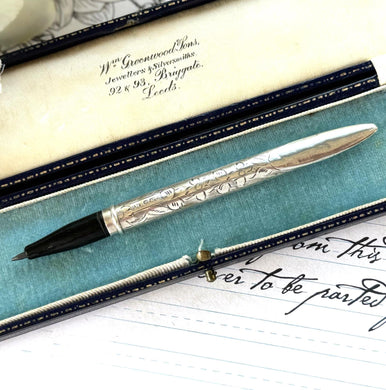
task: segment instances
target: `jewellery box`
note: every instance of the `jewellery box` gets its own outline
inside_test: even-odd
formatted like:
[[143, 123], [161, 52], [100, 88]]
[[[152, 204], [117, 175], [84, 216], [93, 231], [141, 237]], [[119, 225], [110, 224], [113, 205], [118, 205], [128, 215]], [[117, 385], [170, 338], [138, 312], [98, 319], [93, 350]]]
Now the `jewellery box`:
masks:
[[[0, 334], [3, 338], [205, 272], [209, 280], [215, 277], [215, 270], [223, 265], [246, 259], [318, 234], [385, 213], [386, 175], [385, 165], [386, 131], [385, 59], [386, 37], [383, 16], [386, 9], [382, 1], [362, 1], [338, 6], [331, 0], [312, 5], [303, 0], [287, 1], [222, 0], [214, 1], [176, 0], [5, 55], [1, 59], [4, 66], [0, 111], [0, 244]], [[358, 123], [375, 123], [379, 130], [368, 140], [338, 156], [187, 210], [78, 249], [33, 260], [11, 261], [24, 247], [69, 222], [121, 202], [312, 134]]]

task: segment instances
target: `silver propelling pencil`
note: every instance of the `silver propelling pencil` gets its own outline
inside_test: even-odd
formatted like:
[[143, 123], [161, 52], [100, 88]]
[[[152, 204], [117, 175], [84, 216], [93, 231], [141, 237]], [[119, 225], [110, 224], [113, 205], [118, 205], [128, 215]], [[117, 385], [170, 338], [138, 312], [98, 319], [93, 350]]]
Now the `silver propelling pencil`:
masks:
[[377, 128], [374, 124], [361, 124], [341, 128], [325, 132], [298, 140], [248, 158], [211, 171], [119, 204], [76, 221], [65, 226], [25, 248], [24, 252], [16, 256], [11, 260], [18, 260], [26, 258], [32, 259], [76, 248], [124, 231], [198, 204], [250, 186], [257, 183], [293, 170], [325, 159], [336, 155], [358, 144], [376, 132]]

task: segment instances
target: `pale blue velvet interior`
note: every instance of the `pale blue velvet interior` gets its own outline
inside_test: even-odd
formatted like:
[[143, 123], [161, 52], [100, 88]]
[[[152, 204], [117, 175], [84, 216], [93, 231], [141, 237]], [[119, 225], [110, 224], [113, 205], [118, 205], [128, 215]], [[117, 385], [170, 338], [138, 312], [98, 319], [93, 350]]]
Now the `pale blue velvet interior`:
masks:
[[[386, 193], [386, 173], [385, 164], [386, 142], [386, 92], [379, 92], [326, 110], [280, 124], [142, 169], [15, 210], [0, 214], [0, 319], [5, 318], [71, 295], [124, 278], [139, 271], [176, 259], [185, 254], [194, 255], [202, 238], [207, 249], [227, 246], [258, 238], [303, 224], [385, 197]], [[136, 196], [302, 137], [341, 126], [369, 122], [377, 123], [379, 131], [367, 141], [345, 153], [333, 158], [285, 175], [259, 185], [135, 229], [128, 232], [73, 251], [35, 260], [11, 261], [12, 257], [23, 250], [24, 246], [38, 239], [57, 228], [80, 217]]]

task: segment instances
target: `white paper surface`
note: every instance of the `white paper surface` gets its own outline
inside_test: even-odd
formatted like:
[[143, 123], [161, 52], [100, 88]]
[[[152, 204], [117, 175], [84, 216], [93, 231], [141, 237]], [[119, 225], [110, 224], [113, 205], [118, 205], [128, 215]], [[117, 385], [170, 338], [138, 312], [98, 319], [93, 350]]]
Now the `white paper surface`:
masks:
[[203, 278], [194, 278], [161, 289], [0, 343], [1, 382], [12, 380], [15, 389], [22, 384], [34, 387], [79, 388], [81, 384], [89, 388], [113, 388], [117, 386], [170, 389], [220, 389], [224, 388], [249, 389], [385, 389], [386, 348], [386, 216], [287, 248], [251, 261], [220, 269], [216, 283], [209, 283]]

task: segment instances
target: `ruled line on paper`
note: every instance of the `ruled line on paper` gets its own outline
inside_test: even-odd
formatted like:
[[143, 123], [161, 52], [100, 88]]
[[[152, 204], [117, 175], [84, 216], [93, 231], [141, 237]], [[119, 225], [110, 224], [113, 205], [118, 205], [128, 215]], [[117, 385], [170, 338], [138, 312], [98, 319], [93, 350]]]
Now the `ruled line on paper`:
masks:
[[[320, 328], [314, 328], [300, 325], [292, 324], [282, 321], [273, 321], [256, 317], [237, 315], [223, 311], [222, 312], [210, 310], [183, 305], [167, 303], [155, 300], [151, 300], [144, 298], [134, 298], [139, 301], [148, 302], [152, 304], [161, 305], [173, 306], [177, 308], [191, 309], [196, 311], [203, 312], [209, 312], [218, 315], [222, 314], [227, 316], [240, 318], [242, 320], [243, 319], [253, 320], [266, 323], [270, 323], [284, 326], [301, 328], [305, 330], [305, 331], [310, 330], [318, 332], [326, 333], [330, 333], [338, 335], [344, 335], [366, 340], [369, 339], [374, 341], [386, 343], [386, 337], [385, 339], [370, 337], [368, 337], [361, 335], [350, 334], [341, 332], [337, 332]], [[122, 310], [127, 310], [129, 309], [123, 306]], [[160, 313], [161, 316], [166, 316], [164, 313]], [[148, 312], [148, 314], [156, 314], [153, 312]], [[235, 329], [239, 329], [242, 327], [235, 327]], [[250, 328], [245, 328], [248, 330], [253, 330]], [[201, 322], [203, 320], [195, 320]], [[176, 315], [175, 318], [179, 318]], [[135, 311], [139, 311], [138, 309]]]
[[[353, 360], [365, 363], [369, 363], [369, 361], [365, 360], [356, 359], [348, 357], [325, 353], [320, 352], [311, 350], [297, 348], [293, 348], [283, 345], [276, 344], [270, 343], [266, 343], [248, 339], [232, 337], [219, 335], [215, 333], [205, 332], [201, 332], [194, 330], [174, 327], [170, 327], [153, 323], [144, 322], [117, 318], [110, 316], [104, 317], [111, 320], [112, 320], [129, 322], [144, 325], [172, 329], [176, 331], [180, 331], [199, 334], [202, 335], [221, 338], [228, 339], [233, 341], [251, 343], [258, 344], [264, 346], [287, 349], [302, 352], [314, 354], [318, 354], [333, 358]], [[370, 362], [373, 364], [378, 364], [386, 367], [386, 363]], [[309, 340], [305, 339], [305, 341], [315, 341], [313, 340]], [[374, 350], [370, 352], [380, 352], [375, 350]], [[302, 340], [299, 337], [298, 340]], [[386, 354], [383, 350], [382, 352]]]
[[[268, 297], [254, 294], [250, 293], [240, 292], [232, 292], [232, 294], [236, 294], [256, 297], [257, 298], [267, 299], [272, 300], [279, 301], [287, 303], [297, 303], [294, 300], [282, 299], [275, 297]], [[198, 286], [194, 284], [184, 283], [183, 284], [187, 286], [201, 288], [223, 292], [229, 292], [229, 290], [204, 286]], [[308, 304], [311, 306], [321, 309], [335, 310], [337, 311], [346, 312], [346, 310], [342, 308], [327, 307], [325, 306], [313, 304]], [[351, 311], [352, 313], [361, 315], [365, 316], [369, 316], [373, 317], [380, 318], [380, 316], [375, 314], [368, 313], [364, 313], [359, 311]]]
[[[218, 270], [218, 278], [212, 285], [199, 276], [110, 306], [2, 343], [0, 350], [0, 364], [3, 368], [13, 355], [20, 362], [33, 360], [39, 367], [43, 359], [47, 370], [54, 371], [59, 361], [86, 369], [99, 370], [110, 378], [125, 380], [129, 371], [131, 381], [137, 380], [145, 386], [174, 389], [195, 389], [199, 386], [206, 388], [264, 389], [349, 390], [385, 390], [384, 375], [386, 360], [386, 326], [381, 321], [386, 315], [386, 247], [386, 216], [331, 234], [307, 241], [295, 248], [291, 247]], [[381, 326], [369, 332], [371, 326], [379, 320]], [[328, 237], [339, 238], [328, 241]]]
[[[319, 379], [325, 379], [327, 378], [313, 376], [302, 373], [285, 371], [286, 370], [277, 370], [273, 368], [269, 367], [260, 366], [249, 364], [241, 364], [235, 361], [229, 361], [221, 359], [214, 359], [201, 355], [197, 355], [187, 354], [179, 352], [168, 350], [161, 350], [162, 352], [167, 353], [179, 355], [185, 355], [189, 357], [192, 357], [205, 360], [214, 360], [225, 363], [229, 363], [239, 365], [245, 365], [251, 368], [256, 368], [273, 371], [279, 371], [288, 374], [303, 376], [308, 377]], [[124, 344], [134, 347], [145, 348], [141, 345], [129, 344]], [[149, 347], [145, 347], [146, 349], [153, 350], [160, 350], [155, 348]], [[256, 376], [252, 377], [251, 375], [250, 379], [258, 379]], [[331, 381], [336, 382], [341, 382], [339, 381], [335, 381], [334, 379], [330, 379]], [[344, 382], [348, 384], [354, 384], [349, 382]], [[196, 368], [198, 367], [191, 366], [191, 368]], [[150, 360], [150, 362], [154, 362], [154, 360]], [[120, 342], [114, 342], [118, 344]], [[202, 367], [198, 368], [202, 370]]]

